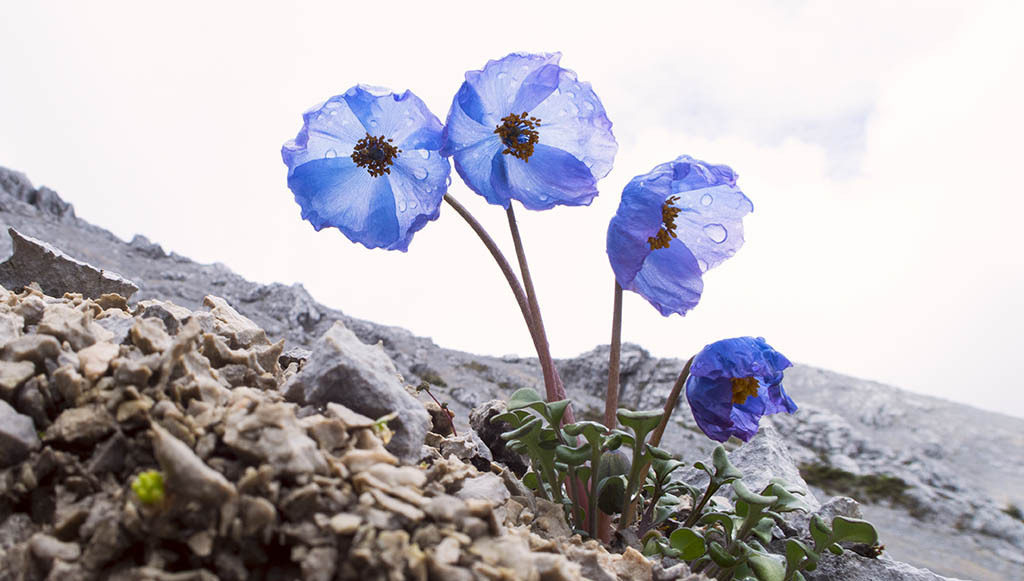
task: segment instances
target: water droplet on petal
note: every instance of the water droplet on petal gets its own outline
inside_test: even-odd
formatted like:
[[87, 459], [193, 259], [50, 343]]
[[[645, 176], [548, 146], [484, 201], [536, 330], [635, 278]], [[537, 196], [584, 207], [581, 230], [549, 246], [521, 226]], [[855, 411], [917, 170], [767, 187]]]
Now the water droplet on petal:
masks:
[[418, 204], [415, 200], [410, 200], [408, 205], [410, 209], [414, 209], [417, 208]]
[[376, 127], [378, 123], [377, 122], [376, 120], [372, 119], [369, 122], [370, 126], [372, 127]]
[[575, 95], [574, 93], [570, 91], [566, 91], [564, 94], [567, 98], [572, 99], [576, 96]]
[[419, 149], [421, 150], [416, 150], [418, 151], [420, 156], [424, 159], [429, 159], [430, 154], [428, 150], [424, 149]]
[[503, 72], [499, 72], [497, 75], [497, 79], [502, 80], [506, 78], [507, 77], [507, 73]]
[[708, 266], [707, 262], [702, 259], [698, 259], [698, 265], [701, 271], [704, 272], [708, 270]]
[[703, 229], [705, 234], [715, 243], [723, 243], [728, 237], [727, 231], [723, 225], [719, 224], [707, 224]]
[[404, 201], [400, 201], [397, 207], [398, 211], [401, 212], [405, 212], [407, 208], [407, 205], [405, 201], [403, 200]]
[[411, 126], [414, 124], [414, 120], [411, 117], [406, 119], [406, 126]]
[[420, 180], [426, 179], [428, 173], [426, 169], [420, 167], [416, 167], [413, 171], [413, 175]]
[[584, 105], [587, 110], [591, 111], [595, 109], [595, 105], [591, 102], [589, 101], [585, 101]]
[[324, 155], [324, 158], [328, 159], [335, 158], [337, 157], [337, 153], [335, 149], [331, 148], [326, 151]]
[[712, 205], [713, 201], [713, 197], [709, 194], [704, 194], [701, 198], [701, 204], [704, 206], [708, 206]]

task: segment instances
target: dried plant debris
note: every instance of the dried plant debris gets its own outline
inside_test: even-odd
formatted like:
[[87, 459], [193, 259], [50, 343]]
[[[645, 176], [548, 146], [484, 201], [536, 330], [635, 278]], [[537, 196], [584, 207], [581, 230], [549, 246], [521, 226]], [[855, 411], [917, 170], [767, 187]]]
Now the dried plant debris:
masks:
[[[437, 440], [421, 464], [404, 463], [386, 447], [380, 422], [336, 401], [316, 399], [316, 407], [287, 401], [285, 384], [295, 385], [301, 361], [282, 354], [284, 342], [271, 343], [262, 330], [217, 296], [205, 299], [208, 311], [192, 311], [161, 301], [145, 301], [131, 308], [123, 297], [108, 294], [92, 300], [73, 293], [56, 299], [31, 286], [19, 294], [0, 290], [0, 580], [154, 580], [509, 579], [538, 580], [697, 579], [679, 566], [666, 570], [631, 551], [619, 556], [571, 534], [559, 508], [515, 489], [516, 479], [488, 471], [489, 453], [478, 439]], [[349, 356], [345, 373], [369, 377], [388, 369], [381, 360], [359, 371], [359, 356]], [[312, 386], [329, 385], [310, 365], [298, 379]], [[333, 329], [325, 339], [334, 352], [344, 350], [342, 329]], [[336, 398], [356, 402], [358, 392]]]

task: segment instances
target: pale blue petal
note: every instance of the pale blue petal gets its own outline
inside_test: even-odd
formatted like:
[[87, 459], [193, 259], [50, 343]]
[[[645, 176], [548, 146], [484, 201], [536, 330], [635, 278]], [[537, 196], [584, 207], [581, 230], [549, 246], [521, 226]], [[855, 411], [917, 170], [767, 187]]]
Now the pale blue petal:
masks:
[[538, 143], [529, 161], [524, 161], [513, 156], [502, 154], [507, 180], [505, 191], [497, 190], [503, 197], [518, 199], [526, 209], [543, 210], [559, 205], [588, 205], [598, 193], [595, 178], [581, 161], [564, 151]]
[[388, 179], [370, 177], [365, 169], [355, 165], [350, 158], [318, 159], [296, 167], [289, 178], [288, 184], [302, 210], [302, 217], [310, 221], [317, 230], [327, 227], [336, 227], [352, 240], [370, 248], [387, 247], [396, 243], [401, 236], [395, 210], [393, 194]]
[[364, 137], [366, 133], [361, 122], [354, 114], [342, 96], [335, 96], [304, 113], [303, 117], [304, 123], [296, 138], [287, 142], [282, 148], [282, 157], [291, 175], [295, 168], [310, 161], [319, 159], [350, 156], [357, 142]]
[[650, 302], [664, 317], [674, 313], [684, 315], [699, 303], [703, 287], [700, 270], [696, 260], [687, 247], [677, 240], [673, 240], [669, 247], [650, 252], [639, 271], [629, 286], [623, 286], [624, 289], [636, 292]]

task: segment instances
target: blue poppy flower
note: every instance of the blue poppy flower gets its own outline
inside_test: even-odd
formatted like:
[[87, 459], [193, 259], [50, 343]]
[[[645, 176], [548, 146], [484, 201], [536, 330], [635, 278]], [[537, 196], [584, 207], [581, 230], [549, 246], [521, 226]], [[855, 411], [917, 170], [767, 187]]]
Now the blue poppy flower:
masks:
[[410, 90], [398, 95], [383, 89], [359, 85], [311, 109], [303, 115], [304, 123], [297, 136], [282, 147], [282, 157], [288, 168], [288, 184], [302, 210], [302, 218], [308, 220], [318, 231], [326, 227], [336, 227], [351, 240], [367, 247], [406, 251], [414, 233], [439, 216], [439, 206], [449, 184], [450, 164], [439, 152], [442, 139], [442, 124]]
[[482, 70], [469, 71], [452, 104], [444, 131], [443, 154], [454, 158], [456, 170], [470, 188], [491, 203], [508, 208], [512, 199], [519, 200], [527, 209], [542, 210], [559, 205], [588, 205], [597, 194], [596, 182], [610, 171], [617, 146], [604, 108], [588, 83], [578, 81], [575, 73], [558, 65], [561, 54], [529, 54], [513, 53], [499, 60], [489, 61]]
[[736, 185], [737, 174], [728, 166], [711, 164], [683, 155], [673, 161], [656, 166], [650, 173], [634, 177], [625, 188], [616, 214], [610, 222], [607, 237], [607, 252], [617, 281], [622, 288], [639, 293], [665, 316], [675, 313], [683, 315], [698, 303], [703, 289], [702, 274], [734, 254], [743, 243], [742, 219], [754, 206]]
[[781, 412], [794, 413], [798, 408], [782, 387], [783, 370], [793, 365], [786, 357], [769, 346], [763, 338], [741, 337], [718, 341], [706, 346], [693, 359], [685, 385], [686, 396], [697, 424], [709, 438], [723, 443], [732, 435], [748, 442], [757, 432], [760, 417]]

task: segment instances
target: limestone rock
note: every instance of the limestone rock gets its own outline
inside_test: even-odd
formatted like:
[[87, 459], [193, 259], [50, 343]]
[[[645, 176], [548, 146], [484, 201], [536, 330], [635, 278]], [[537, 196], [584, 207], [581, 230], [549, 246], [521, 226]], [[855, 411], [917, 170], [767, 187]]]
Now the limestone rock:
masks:
[[117, 274], [93, 266], [70, 257], [60, 250], [42, 241], [22, 234], [13, 228], [9, 228], [14, 254], [5, 262], [0, 264], [0, 284], [7, 288], [20, 288], [36, 281], [45, 294], [60, 296], [69, 292], [79, 293], [88, 298], [97, 298], [104, 294], [116, 293], [128, 298], [139, 289], [136, 285]]
[[336, 323], [315, 345], [302, 370], [292, 377], [284, 388], [288, 400], [304, 404], [321, 405], [336, 402], [372, 418], [379, 418], [394, 412], [398, 416], [392, 423], [395, 434], [387, 446], [388, 450], [405, 461], [412, 462], [417, 460], [426, 434], [430, 426], [430, 417], [423, 405], [405, 390], [392, 361], [379, 346], [366, 345], [341, 323]]
[[32, 419], [19, 413], [5, 401], [0, 400], [0, 468], [5, 468], [24, 460], [29, 456], [30, 452], [39, 448], [40, 444]]

